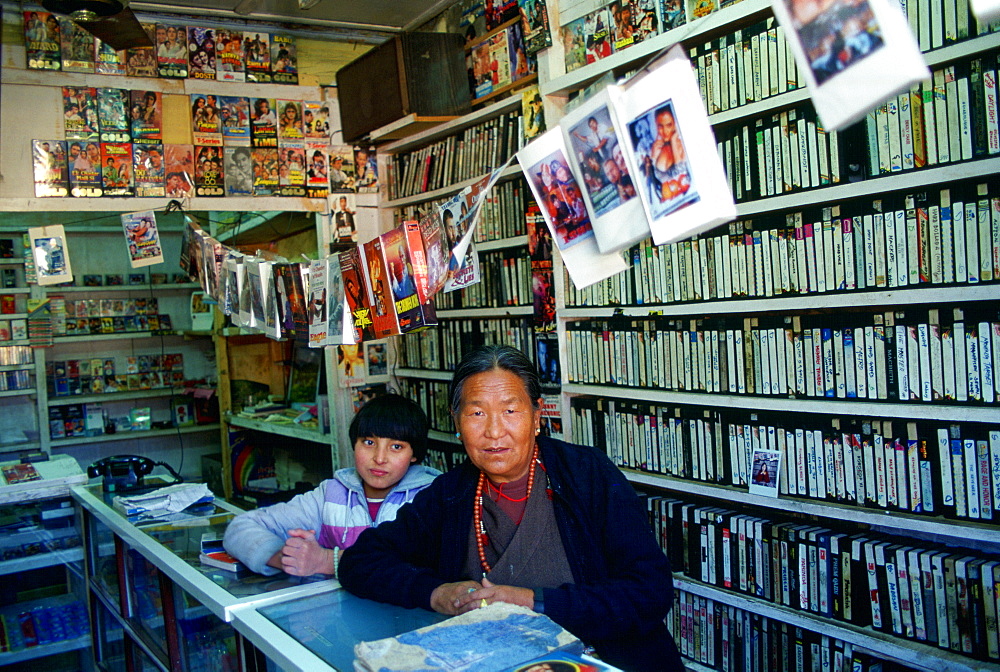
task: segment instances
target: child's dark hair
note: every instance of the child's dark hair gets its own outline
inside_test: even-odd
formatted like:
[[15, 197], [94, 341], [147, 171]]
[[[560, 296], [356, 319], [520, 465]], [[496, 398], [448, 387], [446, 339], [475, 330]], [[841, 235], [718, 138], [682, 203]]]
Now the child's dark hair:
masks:
[[396, 439], [408, 442], [411, 446], [416, 463], [421, 463], [427, 451], [427, 437], [429, 426], [425, 413], [416, 402], [397, 394], [389, 393], [372, 398], [356, 413], [349, 427], [349, 438], [353, 447], [359, 437], [376, 437]]

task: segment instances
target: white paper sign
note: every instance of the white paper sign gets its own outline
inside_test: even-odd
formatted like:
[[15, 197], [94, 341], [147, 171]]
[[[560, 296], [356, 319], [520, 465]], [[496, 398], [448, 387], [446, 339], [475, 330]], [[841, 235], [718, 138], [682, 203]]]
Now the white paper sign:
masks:
[[889, 99], [909, 89], [912, 84], [928, 78], [930, 74], [908, 22], [898, 2], [887, 0], [827, 0], [818, 3], [805, 0], [772, 0], [772, 10], [782, 27], [813, 100], [814, 106], [827, 131], [836, 130], [852, 124]]
[[37, 283], [42, 286], [73, 281], [73, 277], [64, 229], [63, 225], [51, 225], [42, 227], [30, 228], [28, 231], [32, 253], [37, 274]]

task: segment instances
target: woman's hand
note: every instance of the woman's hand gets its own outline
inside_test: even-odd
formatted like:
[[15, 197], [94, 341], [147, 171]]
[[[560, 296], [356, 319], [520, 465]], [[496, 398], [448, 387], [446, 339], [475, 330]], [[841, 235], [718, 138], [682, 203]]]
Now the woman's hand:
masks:
[[333, 554], [336, 550], [321, 547], [316, 540], [314, 530], [292, 529], [288, 531], [289, 536], [281, 552], [281, 569], [288, 574], [296, 576], [311, 576], [315, 574], [333, 574]]
[[[432, 595], [432, 605], [437, 611], [451, 615], [464, 613], [495, 602], [501, 602], [523, 606], [531, 609], [534, 605], [534, 593], [531, 589], [512, 586], [492, 584], [489, 580], [484, 578], [481, 587], [476, 582], [470, 581], [440, 586]], [[452, 586], [457, 588], [451, 593], [452, 598], [448, 606], [451, 610], [443, 611], [434, 606], [434, 598], [438, 591], [446, 586]]]
[[447, 615], [457, 615], [461, 605], [465, 605], [462, 599], [466, 597], [482, 587], [478, 582], [469, 580], [460, 582], [440, 584], [432, 593], [430, 602], [432, 610]]

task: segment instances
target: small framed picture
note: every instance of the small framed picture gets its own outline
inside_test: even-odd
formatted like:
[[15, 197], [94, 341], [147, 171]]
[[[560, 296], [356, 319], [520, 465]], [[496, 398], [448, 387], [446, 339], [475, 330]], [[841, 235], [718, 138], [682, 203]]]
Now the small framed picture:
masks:
[[28, 229], [28, 233], [37, 275], [37, 283], [43, 286], [71, 282], [73, 278], [64, 228], [61, 224]]
[[778, 497], [778, 480], [780, 471], [781, 451], [761, 450], [754, 450], [752, 459], [749, 488], [750, 493], [774, 498]]
[[142, 285], [146, 284], [146, 278], [145, 274], [139, 273], [132, 273], [128, 275], [128, 285]]
[[88, 287], [94, 287], [103, 286], [103, 276], [91, 274], [86, 274], [88, 275], [83, 275], [83, 286]]
[[120, 286], [124, 284], [124, 280], [123, 275], [119, 274], [105, 274], [105, 286]]

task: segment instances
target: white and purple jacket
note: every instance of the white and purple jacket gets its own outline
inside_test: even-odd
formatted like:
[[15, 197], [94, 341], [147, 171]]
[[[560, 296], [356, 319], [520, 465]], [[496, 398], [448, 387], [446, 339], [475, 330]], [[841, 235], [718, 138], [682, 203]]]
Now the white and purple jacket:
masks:
[[361, 480], [353, 467], [338, 470], [331, 479], [325, 480], [314, 490], [298, 495], [289, 501], [246, 512], [233, 519], [228, 526], [224, 538], [224, 549], [255, 572], [266, 575], [278, 574], [280, 570], [267, 565], [268, 560], [283, 547], [288, 535], [287, 530], [296, 528], [316, 530], [319, 544], [326, 548], [348, 548], [364, 530], [395, 518], [398, 510], [441, 474], [438, 470], [420, 465], [411, 465], [401, 481], [391, 490], [378, 510], [375, 521], [371, 518]]

